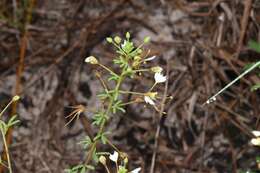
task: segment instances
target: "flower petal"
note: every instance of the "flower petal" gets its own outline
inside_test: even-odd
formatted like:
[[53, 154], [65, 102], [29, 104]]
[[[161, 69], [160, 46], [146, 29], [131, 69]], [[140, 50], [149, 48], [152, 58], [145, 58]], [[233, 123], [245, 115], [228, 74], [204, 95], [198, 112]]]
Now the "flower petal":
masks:
[[252, 140], [251, 138], [251, 143], [256, 146], [260, 146], [260, 138], [253, 138]]
[[144, 96], [144, 101], [149, 104], [154, 105], [155, 105], [155, 102], [151, 99], [152, 98], [148, 96]]
[[119, 152], [113, 151], [115, 152], [111, 155], [110, 153], [109, 158], [109, 159], [113, 161], [113, 162], [117, 162], [119, 154], [117, 153]]
[[253, 135], [257, 137], [260, 137], [260, 131], [252, 131]]
[[121, 43], [121, 47], [124, 48], [126, 46], [127, 42], [125, 39], [122, 45]]
[[130, 172], [131, 173], [139, 173], [141, 171], [141, 167], [139, 167], [135, 169]]
[[164, 76], [160, 73], [155, 73], [154, 78], [156, 83], [162, 83], [166, 81], [166, 76]]
[[150, 61], [156, 58], [156, 56], [152, 56], [150, 57], [145, 59], [145, 61]]

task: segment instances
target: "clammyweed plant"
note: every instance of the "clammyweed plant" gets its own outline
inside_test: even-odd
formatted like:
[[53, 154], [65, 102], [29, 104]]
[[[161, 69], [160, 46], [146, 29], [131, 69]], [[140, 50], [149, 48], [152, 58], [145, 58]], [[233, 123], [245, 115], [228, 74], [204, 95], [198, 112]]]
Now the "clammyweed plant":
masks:
[[[78, 165], [66, 170], [69, 173], [78, 173], [76, 172], [84, 173], [88, 170], [94, 170], [98, 162], [105, 167], [107, 173], [111, 171], [107, 165], [107, 157], [116, 165], [116, 173], [138, 173], [142, 168], [137, 168], [129, 172], [127, 166], [128, 162], [128, 158], [126, 153], [120, 151], [109, 139], [109, 131], [106, 130], [106, 126], [111, 118], [118, 112], [126, 113], [125, 106], [132, 104], [144, 103], [152, 106], [157, 111], [159, 111], [159, 105], [157, 104], [161, 98], [155, 90], [157, 85], [166, 81], [166, 76], [163, 75], [163, 69], [158, 66], [146, 68], [146, 63], [156, 58], [156, 56], [149, 56], [150, 50], [145, 51], [144, 45], [150, 41], [150, 37], [145, 37], [143, 41], [139, 46], [135, 46], [133, 42], [131, 41], [129, 32], [126, 32], [124, 40], [118, 36], [105, 38], [107, 42], [115, 47], [116, 51], [116, 55], [113, 61], [114, 66], [117, 66], [119, 73], [115, 72], [112, 68], [108, 67], [103, 64], [94, 56], [90, 56], [85, 59], [85, 62], [91, 65], [98, 67], [98, 66], [108, 72], [108, 77], [106, 78], [96, 71], [96, 75], [100, 82], [104, 90], [98, 95], [98, 97], [102, 105], [93, 112], [92, 124], [98, 128], [96, 136], [92, 138], [88, 136], [80, 142], [87, 151], [87, 156], [86, 161], [82, 164]], [[143, 73], [151, 73], [154, 77], [154, 84], [145, 92], [141, 92], [124, 90], [122, 86], [126, 79], [130, 79], [134, 80], [138, 77], [143, 77]], [[105, 151], [99, 151], [97, 147], [98, 144], [109, 145], [115, 152], [111, 154]], [[123, 95], [133, 95], [133, 99], [127, 102], [122, 101]], [[91, 112], [87, 107], [86, 110]]]
[[0, 157], [0, 164], [1, 164], [7, 168], [8, 168], [9, 172], [10, 173], [12, 173], [12, 169], [10, 157], [9, 153], [9, 149], [6, 140], [6, 136], [5, 136], [9, 128], [10, 128], [19, 122], [20, 121], [16, 119], [16, 116], [12, 116], [8, 121], [7, 123], [2, 120], [1, 119], [2, 116], [9, 106], [14, 102], [18, 101], [21, 98], [18, 96], [14, 96], [10, 102], [5, 107], [1, 112], [0, 114], [0, 129], [3, 142], [6, 155], [7, 159], [7, 165]]

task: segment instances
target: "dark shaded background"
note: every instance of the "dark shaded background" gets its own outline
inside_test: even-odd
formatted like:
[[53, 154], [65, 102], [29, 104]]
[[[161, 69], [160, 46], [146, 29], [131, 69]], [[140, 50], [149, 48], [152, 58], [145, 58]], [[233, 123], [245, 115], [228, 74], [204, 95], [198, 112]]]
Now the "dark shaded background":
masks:
[[[212, 173], [237, 172], [241, 170], [256, 169], [255, 156], [260, 155], [259, 149], [250, 145], [251, 130], [259, 129], [259, 92], [250, 92], [250, 86], [260, 81], [255, 72], [248, 75], [218, 97], [216, 102], [202, 106], [205, 101], [241, 73], [245, 65], [259, 60], [260, 55], [247, 48], [249, 39], [260, 41], [260, 0], [201, 0], [197, 1], [181, 0], [108, 0], [81, 0], [77, 1], [61, 0], [23, 0], [19, 1], [1, 0], [0, 5], [0, 104], [2, 109], [14, 94], [20, 94], [22, 98], [18, 105], [12, 107], [9, 114], [17, 112], [21, 121], [9, 137], [13, 141], [10, 147], [14, 173], [40, 173], [63, 172], [63, 170], [84, 160], [86, 153], [78, 143], [89, 131], [96, 132], [88, 123], [89, 117], [85, 114], [65, 128], [66, 121], [65, 117], [72, 111], [68, 106], [82, 104], [90, 107], [97, 106], [96, 94], [100, 91], [101, 87], [94, 74], [95, 69], [84, 63], [85, 56], [94, 55], [107, 66], [112, 66], [113, 50], [104, 40], [108, 36], [123, 36], [126, 31], [130, 32], [136, 43], [140, 42], [145, 36], [151, 36], [151, 43], [147, 48], [152, 49], [151, 54], [159, 57], [150, 65], [159, 65], [169, 71], [168, 95], [172, 95], [173, 99], [166, 102], [165, 108], [166, 116], [160, 118], [156, 112], [149, 107], [144, 108], [142, 104], [127, 107], [127, 113], [114, 118], [107, 128], [113, 132], [110, 137], [117, 146], [128, 154], [131, 168], [141, 166], [144, 173], [149, 172], [151, 167], [153, 154], [157, 152], [154, 172], [177, 173], [204, 172]], [[150, 86], [153, 81], [151, 75], [146, 78], [128, 82], [125, 87], [141, 90]], [[159, 126], [160, 130], [158, 138], [154, 137]], [[161, 85], [157, 89], [162, 92], [165, 86]], [[153, 145], [158, 142], [157, 148]]]

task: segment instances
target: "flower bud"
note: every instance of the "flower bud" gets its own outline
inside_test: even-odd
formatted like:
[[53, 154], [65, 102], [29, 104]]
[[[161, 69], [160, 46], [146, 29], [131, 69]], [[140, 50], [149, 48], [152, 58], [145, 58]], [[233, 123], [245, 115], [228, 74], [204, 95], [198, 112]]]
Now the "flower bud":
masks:
[[136, 67], [141, 64], [140, 63], [139, 61], [134, 61], [132, 64], [133, 67]]
[[102, 154], [99, 158], [99, 162], [103, 164], [104, 165], [106, 165], [106, 159]]
[[149, 38], [148, 36], [144, 38], [144, 43], [146, 43], [150, 42], [150, 36]]
[[137, 102], [142, 102], [144, 101], [140, 98], [136, 98], [135, 101], [135, 102], [139, 103]]
[[151, 70], [152, 72], [156, 73], [160, 73], [164, 70], [159, 66], [154, 66], [156, 67], [152, 67]]
[[141, 54], [143, 52], [142, 49], [139, 49], [138, 48], [137, 53]]
[[137, 61], [141, 60], [141, 57], [140, 56], [136, 56], [135, 55], [134, 60]]
[[85, 61], [87, 63], [94, 64], [98, 64], [99, 63], [97, 59], [93, 56], [90, 56], [86, 58]]
[[126, 34], [126, 38], [129, 39], [130, 37], [130, 33], [128, 31]]
[[20, 98], [20, 96], [16, 95], [12, 98], [12, 101], [18, 101]]
[[120, 44], [122, 40], [119, 36], [116, 36], [114, 39], [114, 41], [118, 44]]
[[148, 92], [144, 95], [151, 97], [149, 98], [155, 99], [155, 98], [158, 93], [156, 92]]
[[111, 37], [107, 37], [106, 39], [108, 43], [112, 43], [113, 41]]
[[129, 158], [125, 157], [124, 162], [124, 164], [127, 164], [128, 163], [128, 159]]

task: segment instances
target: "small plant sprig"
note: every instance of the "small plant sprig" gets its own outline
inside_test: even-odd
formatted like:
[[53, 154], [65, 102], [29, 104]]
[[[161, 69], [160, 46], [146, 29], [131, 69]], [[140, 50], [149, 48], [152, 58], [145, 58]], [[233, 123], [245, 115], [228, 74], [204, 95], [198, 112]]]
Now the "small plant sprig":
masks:
[[10, 102], [5, 107], [1, 112], [0, 114], [0, 129], [2, 138], [4, 145], [5, 150], [7, 159], [7, 164], [3, 162], [3, 161], [0, 157], [0, 164], [9, 169], [9, 173], [12, 173], [12, 167], [9, 153], [9, 149], [6, 140], [6, 136], [5, 136], [9, 128], [10, 128], [16, 124], [19, 123], [19, 120], [16, 119], [16, 116], [12, 116], [8, 121], [7, 123], [2, 120], [1, 119], [2, 116], [9, 106], [14, 102], [18, 101], [21, 98], [18, 96], [14, 96]]
[[[90, 56], [85, 59], [86, 63], [100, 67], [106, 71], [109, 77], [106, 79], [97, 71], [96, 75], [104, 89], [98, 96], [102, 106], [94, 111], [93, 115], [92, 124], [98, 128], [96, 136], [92, 138], [88, 136], [80, 142], [87, 151], [87, 157], [85, 163], [66, 170], [69, 173], [85, 172], [87, 169], [92, 170], [96, 167], [93, 164], [101, 163], [105, 168], [108, 173], [110, 173], [110, 171], [106, 164], [106, 155], [109, 155], [110, 160], [116, 163], [117, 173], [130, 173], [127, 168], [128, 159], [126, 154], [120, 151], [109, 139], [110, 132], [106, 130], [106, 126], [111, 118], [117, 113], [120, 112], [125, 113], [126, 111], [124, 107], [127, 105], [139, 103], [144, 103], [150, 105], [157, 111], [159, 111], [158, 104], [160, 98], [157, 91], [155, 89], [157, 85], [166, 81], [167, 77], [163, 75], [163, 69], [158, 66], [147, 68], [144, 65], [156, 58], [156, 56], [149, 56], [150, 50], [146, 51], [144, 50], [143, 46], [150, 41], [150, 37], [145, 37], [143, 41], [139, 46], [135, 46], [129, 37], [131, 37], [129, 32], [127, 32], [124, 40], [118, 36], [105, 38], [107, 42], [116, 48], [116, 56], [113, 60], [113, 64], [118, 67], [119, 73], [115, 72], [112, 68], [108, 67], [103, 64], [94, 56]], [[138, 76], [142, 76], [142, 74], [147, 72], [154, 75], [154, 84], [145, 92], [141, 92], [124, 90], [122, 86], [126, 79], [134, 79]], [[97, 144], [108, 144], [115, 152], [112, 156], [110, 153], [98, 151]], [[126, 102], [123, 101], [123, 96], [128, 94], [133, 95], [133, 100]], [[140, 168], [131, 171], [131, 173], [136, 173], [140, 171]], [[124, 164], [118, 164], [119, 162]]]

